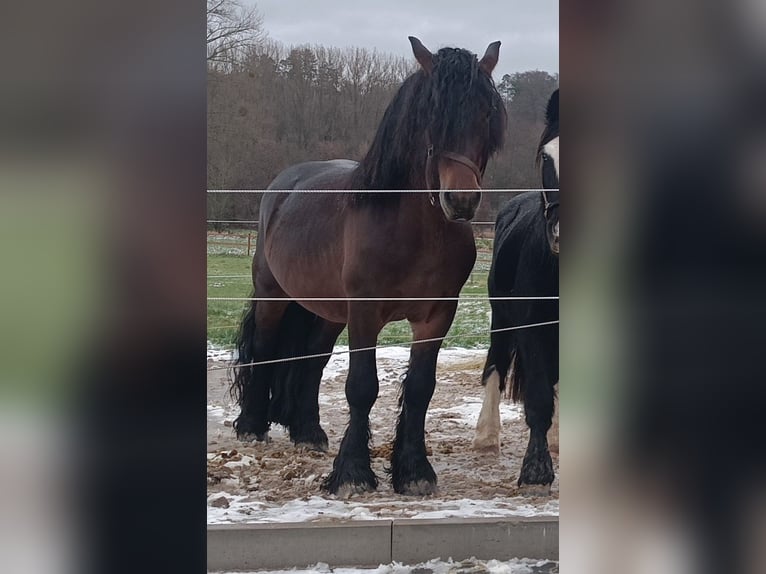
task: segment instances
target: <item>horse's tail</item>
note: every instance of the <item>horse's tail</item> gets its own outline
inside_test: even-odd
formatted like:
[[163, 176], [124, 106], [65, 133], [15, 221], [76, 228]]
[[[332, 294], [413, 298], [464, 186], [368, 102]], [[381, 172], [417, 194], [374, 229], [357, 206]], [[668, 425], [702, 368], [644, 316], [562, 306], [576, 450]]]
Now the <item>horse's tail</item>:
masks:
[[238, 404], [242, 405], [252, 377], [254, 368], [250, 363], [254, 362], [253, 345], [255, 333], [255, 317], [256, 301], [251, 301], [250, 305], [242, 318], [236, 340], [236, 358], [229, 373], [229, 378], [231, 383], [230, 392], [232, 397]]
[[518, 355], [516, 351], [512, 352], [510, 377], [511, 379], [511, 391], [510, 395], [513, 402], [520, 402], [524, 400], [526, 387], [526, 381], [523, 370], [523, 363], [519, 361]]
[[[311, 360], [305, 359], [281, 362], [274, 365], [274, 372], [271, 378], [271, 401], [269, 407], [269, 421], [289, 427], [293, 420], [293, 416], [298, 405], [301, 387], [305, 381], [305, 374]], [[293, 302], [288, 305], [280, 325], [277, 358], [301, 357], [308, 353], [308, 344], [311, 332], [318, 317], [297, 303]]]
[[511, 398], [515, 401], [523, 401], [524, 390], [523, 377], [519, 371], [519, 366], [517, 358], [516, 338], [512, 332], [506, 331], [492, 333], [490, 347], [482, 376], [482, 384], [485, 385], [495, 371], [498, 375], [501, 392], [506, 389], [509, 376], [511, 380]]

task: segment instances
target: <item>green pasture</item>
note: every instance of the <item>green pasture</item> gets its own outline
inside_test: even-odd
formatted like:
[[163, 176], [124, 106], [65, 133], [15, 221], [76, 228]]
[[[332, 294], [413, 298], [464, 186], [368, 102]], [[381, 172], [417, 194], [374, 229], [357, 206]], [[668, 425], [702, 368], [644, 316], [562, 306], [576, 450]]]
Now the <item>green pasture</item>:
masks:
[[[207, 291], [209, 297], [249, 297], [251, 293], [251, 256], [247, 256], [247, 229], [229, 233], [208, 233], [207, 276]], [[456, 318], [445, 342], [444, 347], [488, 348], [488, 338], [490, 305], [488, 301], [465, 301], [459, 303]], [[212, 344], [222, 347], [232, 347], [235, 339], [239, 321], [248, 302], [236, 301], [208, 301], [207, 314], [207, 337]], [[491, 239], [477, 239], [479, 254], [473, 271], [460, 296], [487, 296], [487, 279], [491, 258]], [[410, 326], [405, 320], [386, 325], [379, 338], [379, 344], [405, 344], [411, 340]], [[345, 329], [337, 342], [341, 345], [348, 345], [347, 333]], [[251, 250], [255, 243], [255, 232], [251, 232]]]

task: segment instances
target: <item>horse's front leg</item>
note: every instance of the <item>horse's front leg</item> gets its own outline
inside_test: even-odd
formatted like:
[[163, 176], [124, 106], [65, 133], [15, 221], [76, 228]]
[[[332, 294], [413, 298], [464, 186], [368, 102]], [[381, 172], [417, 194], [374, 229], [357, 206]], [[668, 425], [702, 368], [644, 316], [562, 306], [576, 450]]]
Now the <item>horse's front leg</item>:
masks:
[[391, 476], [394, 489], [397, 493], [413, 495], [426, 495], [435, 493], [437, 488], [437, 477], [426, 455], [425, 436], [425, 422], [426, 412], [434, 391], [436, 382], [436, 364], [441, 341], [417, 343], [421, 340], [444, 337], [448, 331], [453, 320], [457, 303], [448, 303], [436, 317], [430, 317], [429, 321], [413, 322], [413, 341], [408, 372], [403, 384], [401, 403], [402, 409], [399, 417], [391, 462]]
[[[369, 303], [350, 303], [348, 318], [349, 342], [351, 351], [349, 372], [345, 387], [346, 397], [349, 405], [350, 419], [331, 473], [323, 483], [323, 487], [331, 493], [344, 496], [377, 488], [378, 481], [371, 468], [370, 460], [369, 441], [370, 437], [369, 418], [370, 411], [378, 396], [379, 386], [376, 365], [375, 345], [382, 326], [375, 308]], [[356, 351], [356, 350], [373, 347], [369, 350]]]

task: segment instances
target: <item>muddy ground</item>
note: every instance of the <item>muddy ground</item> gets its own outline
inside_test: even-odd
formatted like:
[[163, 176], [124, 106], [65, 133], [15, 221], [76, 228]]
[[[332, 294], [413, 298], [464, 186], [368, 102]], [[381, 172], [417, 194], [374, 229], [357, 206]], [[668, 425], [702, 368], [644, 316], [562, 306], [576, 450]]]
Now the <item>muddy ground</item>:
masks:
[[[440, 356], [436, 389], [427, 415], [426, 436], [429, 458], [438, 476], [439, 495], [426, 498], [407, 497], [394, 493], [385, 471], [388, 461], [398, 409], [399, 382], [406, 370], [406, 350], [390, 349], [378, 353], [380, 393], [371, 415], [373, 469], [381, 482], [376, 492], [353, 496], [350, 500], [340, 500], [319, 490], [321, 481], [330, 471], [347, 422], [347, 406], [343, 389], [348, 362], [347, 354], [333, 357], [325, 372], [320, 393], [320, 420], [329, 438], [329, 453], [320, 453], [297, 449], [280, 426], [271, 430], [271, 443], [242, 443], [235, 438], [231, 424], [238, 411], [228, 394], [228, 380], [225, 370], [208, 370], [208, 522], [259, 521], [307, 521], [363, 518], [525, 515], [558, 515], [558, 479], [557, 424], [550, 435], [556, 479], [549, 492], [518, 490], [516, 482], [528, 439], [522, 407], [505, 401], [500, 405], [503, 426], [500, 456], [475, 453], [472, 447], [473, 434], [481, 403], [483, 390], [479, 382], [485, 352], [472, 350], [443, 350]], [[220, 367], [226, 363], [213, 359], [208, 361], [208, 367]]]

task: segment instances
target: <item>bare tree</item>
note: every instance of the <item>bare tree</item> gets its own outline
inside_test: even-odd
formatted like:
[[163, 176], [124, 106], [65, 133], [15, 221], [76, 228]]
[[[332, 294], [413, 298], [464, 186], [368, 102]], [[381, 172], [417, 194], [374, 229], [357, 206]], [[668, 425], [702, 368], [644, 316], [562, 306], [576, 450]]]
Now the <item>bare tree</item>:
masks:
[[[208, 68], [208, 185], [212, 188], [265, 188], [281, 170], [289, 165], [303, 161], [341, 158], [360, 159], [368, 148], [386, 107], [405, 78], [419, 67], [412, 58], [403, 58], [363, 48], [330, 48], [322, 46], [286, 46], [264, 36], [236, 51], [236, 57], [215, 61]], [[489, 164], [484, 180], [486, 188], [531, 188], [540, 186], [540, 175], [535, 163], [535, 153], [544, 124], [545, 107], [551, 92], [558, 84], [558, 76], [538, 71], [529, 71], [505, 76], [498, 86], [504, 99], [508, 113], [508, 129], [505, 147]], [[216, 196], [209, 197], [208, 212], [211, 219], [257, 219], [260, 195]], [[487, 222], [507, 197], [500, 194], [489, 194], [478, 217]]]
[[229, 69], [246, 54], [248, 50], [264, 41], [266, 35], [263, 29], [263, 18], [256, 6], [248, 7], [244, 6], [240, 0], [207, 0], [207, 60], [209, 65], [215, 68]]

